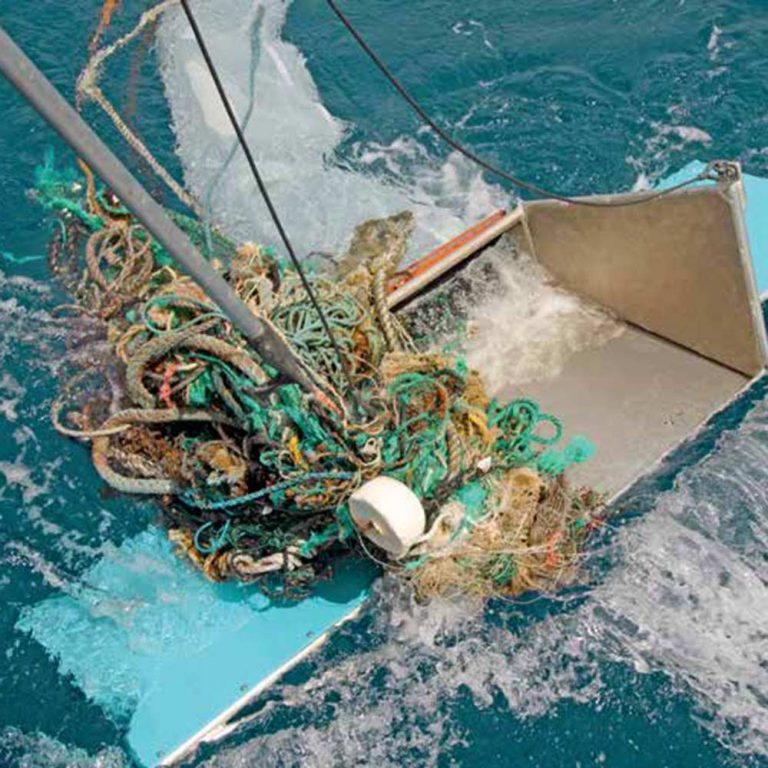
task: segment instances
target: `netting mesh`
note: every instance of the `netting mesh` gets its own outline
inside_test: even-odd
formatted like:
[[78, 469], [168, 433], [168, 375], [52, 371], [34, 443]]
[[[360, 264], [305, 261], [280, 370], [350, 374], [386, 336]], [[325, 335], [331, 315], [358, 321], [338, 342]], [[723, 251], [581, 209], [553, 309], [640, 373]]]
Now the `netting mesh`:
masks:
[[[579, 498], [565, 503], [560, 477], [569, 465], [587, 460], [593, 448], [581, 437], [561, 447], [562, 428], [558, 420], [525, 398], [502, 404], [488, 397], [481, 377], [456, 355], [419, 350], [383, 301], [380, 287], [393, 272], [405, 242], [402, 231], [382, 241], [383, 252], [354, 263], [346, 272], [314, 271], [310, 281], [333, 327], [353, 379], [347, 381], [296, 275], [269, 250], [250, 244], [238, 247], [218, 235], [213, 263], [250, 307], [284, 334], [296, 354], [324, 387], [333, 409], [284, 380], [241, 337], [195, 284], [177, 272], [167, 255], [111, 194], [92, 181], [57, 172], [49, 161], [38, 176], [37, 198], [57, 217], [50, 253], [53, 270], [68, 277], [77, 310], [101, 323], [120, 373], [121, 389], [109, 398], [113, 405], [105, 415], [88, 397], [77, 403], [80, 379], [73, 379], [53, 406], [54, 423], [67, 435], [91, 441], [93, 461], [102, 478], [119, 492], [158, 495], [172, 539], [212, 579], [259, 580], [268, 588], [300, 590], [315, 581], [339, 553], [358, 542], [346, 506], [351, 492], [381, 473], [405, 482], [423, 501], [431, 528], [453, 518], [452, 554], [432, 552], [425, 542], [414, 553], [406, 571], [423, 594], [443, 594], [436, 585], [453, 573], [456, 583], [505, 591], [559, 583], [560, 576], [540, 574], [555, 563], [548, 551], [574, 552], [591, 513]], [[516, 493], [523, 467], [536, 478], [536, 502]], [[176, 217], [199, 246], [206, 239], [196, 220]], [[509, 538], [511, 527], [520, 528], [511, 551], [497, 552], [499, 542]], [[542, 545], [530, 531], [543, 524], [552, 539]], [[490, 552], [482, 557], [463, 550], [468, 547]], [[474, 583], [466, 578], [467, 567], [479, 576]], [[558, 558], [556, 571], [566, 573]]]
[[[361, 224], [338, 268], [331, 262], [308, 264], [311, 285], [338, 341], [339, 353], [333, 347], [298, 277], [273, 250], [250, 243], [235, 244], [201, 219], [201, 207], [172, 179], [118, 114], [97, 85], [106, 59], [135, 39], [174, 1], [168, 0], [146, 12], [132, 32], [100, 48], [116, 6], [107, 0], [91, 44], [92, 55], [78, 83], [78, 93], [99, 103], [138, 154], [194, 214], [170, 214], [255, 314], [282, 336], [318, 387], [314, 395], [287, 381], [233, 327], [201, 289], [178, 271], [171, 257], [81, 162], [80, 173], [57, 169], [49, 156], [36, 177], [36, 198], [56, 219], [48, 259], [74, 300], [63, 309], [89, 318], [101, 328], [109, 358], [79, 364], [52, 407], [53, 425], [66, 436], [90, 442], [93, 462], [102, 479], [119, 492], [158, 496], [169, 535], [182, 553], [211, 579], [256, 581], [267, 591], [299, 595], [324, 575], [337, 556], [358, 546], [359, 535], [349, 515], [348, 498], [367, 481], [383, 474], [401, 481], [416, 492], [426, 511], [427, 534], [404, 558], [394, 564], [423, 596], [514, 594], [525, 590], [555, 588], [570, 577], [600, 500], [589, 491], [569, 492], [562, 476], [569, 466], [587, 460], [594, 448], [579, 436], [562, 446], [562, 424], [527, 398], [501, 404], [488, 396], [483, 380], [445, 340], [462, 327], [450, 292], [437, 292], [403, 323], [389, 311], [386, 298], [414, 225], [410, 212]], [[98, 396], [84, 382], [106, 370]]]

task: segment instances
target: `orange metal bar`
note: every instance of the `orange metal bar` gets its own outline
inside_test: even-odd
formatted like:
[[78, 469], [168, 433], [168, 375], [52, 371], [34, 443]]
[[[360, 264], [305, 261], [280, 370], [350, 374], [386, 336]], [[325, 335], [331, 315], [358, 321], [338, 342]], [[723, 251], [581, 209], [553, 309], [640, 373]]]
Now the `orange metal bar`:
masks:
[[394, 274], [387, 283], [387, 291], [390, 293], [433, 266], [455, 250], [471, 240], [495, 224], [507, 214], [504, 210], [499, 210], [489, 216], [433, 250], [412, 264]]

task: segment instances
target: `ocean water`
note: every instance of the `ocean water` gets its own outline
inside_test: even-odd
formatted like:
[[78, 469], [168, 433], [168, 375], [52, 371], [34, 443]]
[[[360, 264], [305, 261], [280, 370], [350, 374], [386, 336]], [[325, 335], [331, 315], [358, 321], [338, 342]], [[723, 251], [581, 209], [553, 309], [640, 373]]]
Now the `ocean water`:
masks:
[[[251, 706], [232, 735], [190, 758], [188, 765], [237, 766], [263, 765], [768, 766], [768, 605], [767, 524], [768, 412], [763, 381], [616, 506], [621, 515], [596, 546], [587, 585], [556, 600], [491, 605], [481, 612], [462, 606], [414, 606], [394, 582], [382, 581], [362, 616]], [[735, 158], [752, 174], [768, 176], [768, 10], [762, 0], [575, 0], [500, 2], [426, 0], [416, 3], [361, 0], [343, 6], [420, 100], [475, 150], [537, 183], [571, 194], [642, 188], [694, 159]], [[0, 84], [4, 120], [0, 132], [0, 175], [7, 213], [0, 221], [0, 562], [0, 766], [126, 766], [125, 719], [96, 705], [17, 624], [26, 605], [83, 587], [77, 576], [153, 520], [152, 506], [104, 494], [83, 448], [59, 438], [48, 424], [48, 406], [66, 366], [70, 326], [50, 312], [62, 297], [41, 259], [50, 230], [45, 216], [27, 197], [37, 167], [50, 146], [62, 163], [71, 159], [54, 136], [5, 84]], [[246, 129], [300, 251], [338, 251], [360, 219], [409, 207], [418, 215], [412, 254], [512, 199], [514, 194], [437, 145], [354, 47], [321, 1], [197, 0], [196, 7], [240, 113], [252, 114]], [[231, 155], [232, 136], [215, 112], [188, 33], [178, 17], [168, 16], [143, 54], [124, 55], [107, 71], [108, 90], [164, 163], [208, 204], [211, 215], [239, 236], [273, 242], [274, 236], [237, 155]], [[0, 1], [0, 22], [70, 97], [101, 2]], [[148, 3], [123, 0], [114, 28], [126, 30]], [[124, 158], [131, 156], [108, 124], [90, 108], [87, 113]], [[175, 206], [173, 197], [131, 161], [158, 196]]]

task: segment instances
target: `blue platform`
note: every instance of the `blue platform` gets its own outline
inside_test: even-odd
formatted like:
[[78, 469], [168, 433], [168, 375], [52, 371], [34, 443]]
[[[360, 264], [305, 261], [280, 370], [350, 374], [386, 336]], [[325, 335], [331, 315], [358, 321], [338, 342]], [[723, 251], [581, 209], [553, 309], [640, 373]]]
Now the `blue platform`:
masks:
[[768, 289], [768, 179], [745, 175], [744, 180], [747, 198], [747, 224], [750, 246], [755, 272], [755, 279], [760, 296], [764, 299]]
[[255, 687], [271, 677], [360, 604], [375, 573], [365, 562], [342, 562], [334, 580], [321, 584], [316, 595], [291, 605], [274, 605], [255, 588], [232, 584], [212, 584], [173, 553], [165, 532], [152, 528], [115, 549], [84, 575], [78, 592], [50, 599], [24, 611], [18, 627], [31, 633], [59, 662], [61, 674], [70, 674], [87, 695], [117, 721], [129, 722], [128, 743], [138, 760], [151, 767], [198, 732]]
[[[21, 628], [31, 633], [59, 662], [61, 673], [70, 675], [88, 697], [118, 721], [128, 722], [128, 744], [145, 766], [152, 766], [189, 739], [255, 687], [268, 680], [362, 602], [375, 572], [363, 564], [353, 563], [339, 569], [337, 576], [314, 596], [291, 606], [274, 605], [253, 587], [210, 584], [188, 564], [174, 555], [163, 531], [151, 529], [117, 547], [83, 576], [83, 588], [26, 609], [19, 623]], [[768, 292], [768, 180], [746, 176], [748, 228], [759, 293]], [[703, 166], [693, 163], [665, 182], [687, 179]]]

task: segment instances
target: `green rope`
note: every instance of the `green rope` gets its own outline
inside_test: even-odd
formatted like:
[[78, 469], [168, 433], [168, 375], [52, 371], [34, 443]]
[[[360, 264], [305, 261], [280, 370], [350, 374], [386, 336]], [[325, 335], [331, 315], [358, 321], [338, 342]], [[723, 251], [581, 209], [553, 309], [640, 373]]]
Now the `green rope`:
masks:
[[203, 554], [212, 554], [218, 552], [227, 542], [231, 521], [227, 520], [221, 528], [210, 537], [208, 545], [201, 542], [201, 536], [203, 533], [213, 529], [213, 523], [209, 521], [199, 527], [194, 536], [194, 544], [197, 550]]
[[[284, 384], [263, 360], [251, 361], [261, 369], [241, 369], [216, 354], [193, 348], [168, 348], [139, 372], [144, 389], [160, 388], [156, 402], [181, 402], [219, 421], [202, 429], [179, 424], [165, 431], [151, 429], [181, 454], [171, 474], [190, 486], [172, 508], [186, 530], [194, 530], [194, 548], [202, 555], [213, 555], [228, 547], [264, 556], [289, 549], [304, 559], [318, 558], [318, 564], [267, 577], [308, 584], [320, 573], [335, 544], [357, 540], [348, 505], [349, 495], [363, 480], [384, 474], [404, 482], [421, 498], [430, 515], [451, 499], [462, 503], [465, 512], [457, 533], [481, 523], [492, 482], [508, 469], [528, 465], [544, 475], [555, 476], [592, 455], [594, 446], [576, 435], [562, 448], [563, 428], [559, 420], [527, 398], [501, 405], [493, 400], [485, 410], [485, 422], [495, 436], [491, 445], [459, 427], [479, 411], [466, 394], [472, 381], [466, 363], [460, 358], [424, 371], [406, 371], [384, 381], [380, 366], [387, 348], [380, 326], [364, 297], [308, 270], [308, 276], [337, 345], [336, 349], [296, 275], [277, 259], [273, 249], [263, 248], [257, 265], [238, 264], [238, 273], [224, 274], [259, 304], [257, 309], [289, 339], [306, 366], [346, 395], [345, 365], [353, 373], [356, 399], [364, 406], [360, 413], [334, 414], [320, 407], [295, 384]], [[165, 333], [197, 334], [196, 326], [222, 314], [208, 302], [174, 292], [174, 275], [161, 267], [173, 263], [160, 245], [150, 238], [155, 269], [142, 287], [146, 301], [125, 307], [108, 322], [115, 338], [124, 338], [128, 355], [137, 342], [128, 333], [162, 346]], [[106, 222], [88, 212], [84, 187], [55, 169], [49, 157], [38, 175], [38, 200], [56, 214], [61, 232], [56, 244], [67, 247], [67, 228], [72, 217], [83, 224], [76, 229], [99, 230]], [[501, 554], [486, 565], [488, 578], [502, 587], [515, 577], [515, 558]], [[126, 218], [129, 234], [145, 244], [149, 236], [137, 226], [131, 231], [129, 213], [111, 203], [101, 188], [96, 195], [107, 214]], [[206, 225], [179, 213], [172, 216], [197, 245], [206, 241]], [[241, 341], [226, 322], [203, 329], [204, 333], [238, 349]], [[236, 251], [235, 244], [211, 230], [210, 239], [226, 262]], [[486, 477], [469, 461], [481, 450], [489, 455], [492, 467]], [[81, 303], [99, 293], [85, 275]], [[107, 281], [119, 266], [118, 253], [102, 268]], [[256, 294], [267, 271], [270, 282], [269, 301]], [[178, 359], [197, 364], [174, 369], [167, 362]], [[275, 508], [262, 518], [261, 500]], [[156, 321], [160, 311], [167, 320], [163, 328]], [[245, 494], [257, 482], [264, 486]], [[457, 465], [456, 452], [465, 450]]]

